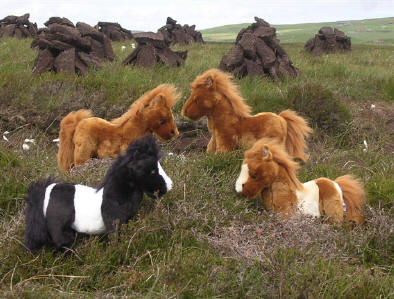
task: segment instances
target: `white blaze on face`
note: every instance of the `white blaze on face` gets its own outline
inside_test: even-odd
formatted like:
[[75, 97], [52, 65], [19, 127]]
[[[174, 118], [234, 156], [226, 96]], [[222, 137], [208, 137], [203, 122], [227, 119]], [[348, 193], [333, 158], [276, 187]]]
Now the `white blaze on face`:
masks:
[[247, 181], [249, 177], [249, 169], [247, 164], [245, 162], [241, 167], [241, 171], [239, 176], [237, 180], [236, 179], [235, 189], [238, 193], [242, 192], [243, 188], [243, 183], [244, 185]]
[[169, 178], [163, 169], [160, 163], [158, 161], [158, 165], [159, 173], [163, 178], [165, 181], [167, 189], [167, 191], [170, 191], [171, 190], [173, 186], [173, 182], [170, 177]]

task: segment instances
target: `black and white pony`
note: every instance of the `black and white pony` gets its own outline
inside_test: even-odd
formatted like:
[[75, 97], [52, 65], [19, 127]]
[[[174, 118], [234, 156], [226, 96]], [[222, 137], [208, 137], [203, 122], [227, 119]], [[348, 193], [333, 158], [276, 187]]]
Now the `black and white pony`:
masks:
[[26, 214], [25, 247], [32, 251], [36, 251], [46, 244], [54, 244], [57, 249], [72, 245], [76, 232], [87, 234], [99, 234], [113, 231], [117, 224], [125, 224], [137, 213], [144, 193], [153, 198], [163, 195], [172, 188], [172, 181], [166, 174], [159, 163], [160, 155], [160, 150], [154, 138], [150, 135], [138, 139], [129, 146], [124, 154], [119, 156], [112, 164], [100, 186], [96, 189], [88, 186], [65, 183], [57, 183], [50, 179], [35, 182], [30, 185], [25, 199], [27, 203]]

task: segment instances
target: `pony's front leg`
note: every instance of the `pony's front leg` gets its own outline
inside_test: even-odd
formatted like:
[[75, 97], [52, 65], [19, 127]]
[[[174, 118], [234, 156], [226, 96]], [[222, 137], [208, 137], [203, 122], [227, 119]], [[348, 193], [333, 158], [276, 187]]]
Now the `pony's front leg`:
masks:
[[207, 146], [207, 153], [214, 153], [216, 149], [216, 139], [214, 133], [211, 137], [211, 138]]

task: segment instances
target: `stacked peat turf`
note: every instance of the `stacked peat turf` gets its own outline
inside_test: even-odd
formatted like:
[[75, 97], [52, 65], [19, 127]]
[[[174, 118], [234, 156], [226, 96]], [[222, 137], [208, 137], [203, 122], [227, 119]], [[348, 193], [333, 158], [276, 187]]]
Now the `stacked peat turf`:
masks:
[[98, 22], [98, 24], [94, 27], [97, 29], [101, 32], [105, 34], [110, 40], [115, 41], [124, 41], [128, 39], [132, 39], [134, 37], [133, 36], [130, 30], [124, 29], [121, 25], [117, 23], [105, 22]]
[[0, 21], [0, 37], [7, 37], [28, 38], [35, 37], [37, 33], [37, 24], [29, 22], [30, 15], [27, 13], [24, 15], [19, 17], [15, 16], [8, 16], [1, 20]]
[[169, 45], [172, 44], [189, 44], [194, 42], [199, 43], [204, 43], [201, 32], [195, 30], [195, 25], [190, 26], [186, 24], [183, 26], [179, 25], [175, 19], [174, 21], [171, 17], [167, 17], [166, 25], [162, 27], [158, 30], [164, 37], [165, 42]]
[[37, 38], [32, 43], [31, 48], [39, 47], [39, 51], [32, 72], [38, 74], [49, 71], [53, 71], [58, 72], [65, 71], [82, 75], [87, 73], [88, 67], [93, 66], [97, 67], [100, 66], [100, 60], [108, 60], [112, 61], [115, 57], [113, 51], [110, 40], [101, 32], [87, 24], [80, 22], [75, 26], [72, 22], [65, 18], [52, 17], [44, 24], [48, 27], [39, 30]]
[[175, 67], [179, 66], [183, 64], [187, 57], [187, 51], [181, 51], [175, 52], [171, 50], [165, 42], [162, 34], [158, 33], [148, 32], [134, 34], [134, 38], [138, 44], [138, 46], [123, 62], [123, 64], [130, 64], [135, 65], [141, 67], [152, 67], [158, 62], [170, 67]]
[[220, 63], [220, 68], [225, 71], [233, 73], [237, 77], [243, 77], [247, 75], [256, 76], [270, 76], [275, 79], [287, 76], [293, 77], [297, 76], [299, 72], [297, 68], [293, 66], [287, 54], [276, 37], [276, 29], [272, 27], [262, 19], [255, 17], [256, 22], [248, 27], [241, 30], [238, 35], [234, 46], [227, 55], [224, 55]]
[[345, 52], [351, 50], [351, 42], [350, 37], [348, 37], [341, 31], [336, 28], [332, 29], [331, 27], [322, 27], [319, 31], [315, 36], [315, 37], [308, 40], [304, 47], [304, 51], [310, 52], [314, 55], [319, 55], [323, 53], [328, 53]]

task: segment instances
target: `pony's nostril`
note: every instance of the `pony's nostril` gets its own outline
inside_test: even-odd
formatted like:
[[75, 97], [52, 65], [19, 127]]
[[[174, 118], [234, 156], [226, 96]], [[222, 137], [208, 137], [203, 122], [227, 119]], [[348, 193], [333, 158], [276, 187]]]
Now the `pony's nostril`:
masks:
[[175, 134], [175, 131], [173, 129], [169, 132], [173, 135]]
[[242, 184], [242, 188], [244, 188], [244, 185], [246, 184]]

